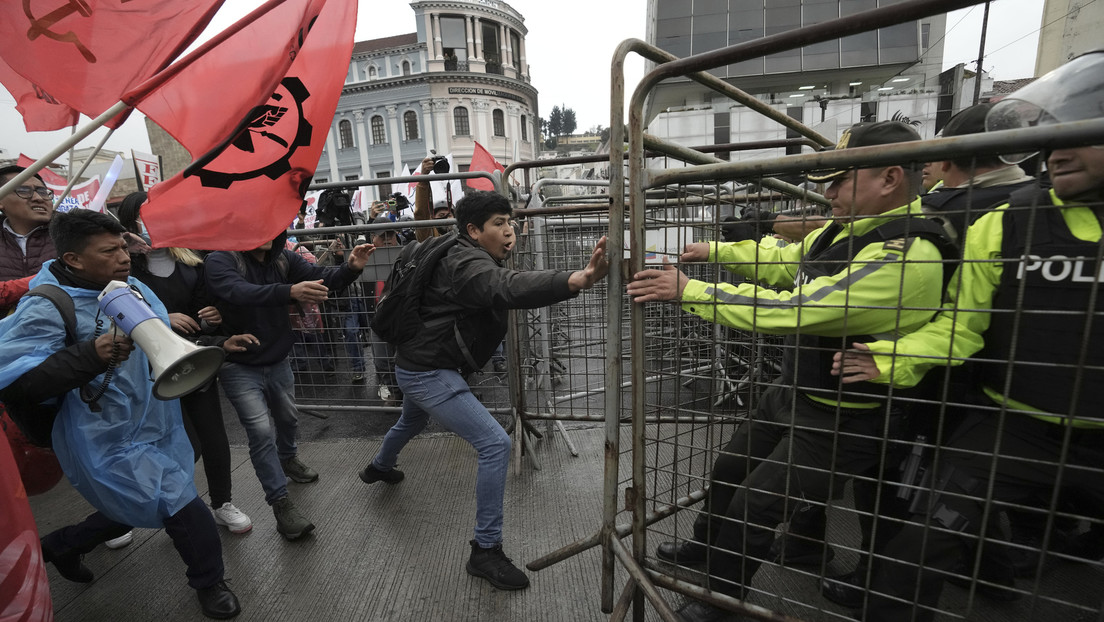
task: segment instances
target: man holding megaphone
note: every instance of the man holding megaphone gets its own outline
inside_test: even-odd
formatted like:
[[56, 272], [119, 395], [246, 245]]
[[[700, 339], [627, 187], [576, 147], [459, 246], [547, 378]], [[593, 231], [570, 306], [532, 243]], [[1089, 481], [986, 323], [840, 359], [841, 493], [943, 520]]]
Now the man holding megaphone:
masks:
[[[94, 577], [80, 558], [100, 543], [125, 533], [132, 526], [164, 528], [187, 567], [188, 584], [196, 590], [204, 614], [211, 618], [227, 619], [240, 613], [239, 601], [225, 583], [221, 544], [213, 515], [198, 495], [194, 482], [193, 451], [182, 424], [178, 399], [157, 399], [150, 357], [125, 334], [114, 330], [111, 318], [99, 309], [98, 296], [112, 280], [127, 284], [141, 294], [143, 309], [168, 326], [168, 312], [149, 288], [129, 276], [130, 258], [123, 236], [125, 228], [109, 215], [85, 210], [74, 210], [54, 216], [49, 229], [59, 258], [45, 264], [30, 286], [53, 285], [72, 298], [77, 332], [69, 339], [60, 310], [49, 300], [37, 296], [24, 298], [13, 314], [0, 323], [0, 399], [10, 405], [32, 405], [56, 400], [57, 414], [52, 433], [53, 448], [70, 482], [98, 511], [80, 524], [58, 530], [42, 538], [43, 554], [67, 579], [88, 582]], [[228, 351], [243, 351], [252, 335], [234, 335], [223, 346]], [[163, 344], [149, 343], [142, 346], [154, 349]]]

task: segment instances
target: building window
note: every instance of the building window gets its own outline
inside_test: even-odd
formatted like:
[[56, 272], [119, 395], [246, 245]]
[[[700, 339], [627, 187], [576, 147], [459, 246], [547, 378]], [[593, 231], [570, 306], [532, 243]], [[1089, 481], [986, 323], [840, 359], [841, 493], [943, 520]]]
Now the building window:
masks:
[[413, 111], [406, 111], [403, 117], [406, 140], [409, 141], [418, 140], [419, 136], [417, 114]]
[[527, 115], [521, 115], [520, 119], [521, 137], [522, 141], [528, 141], [527, 122]]
[[454, 118], [454, 134], [458, 136], [469, 136], [470, 134], [469, 118], [468, 111], [465, 107], [456, 107], [453, 114]]
[[493, 128], [493, 132], [495, 136], [505, 136], [505, 132], [504, 115], [502, 110], [497, 109], [492, 112]]
[[468, 71], [467, 39], [465, 19], [460, 17], [442, 17], [440, 19], [440, 27], [441, 43], [446, 71]]
[[930, 40], [930, 31], [931, 23], [921, 23], [921, 47], [925, 50], [929, 48]]
[[483, 51], [485, 62], [485, 72], [502, 75], [503, 74], [501, 50], [501, 44], [499, 38], [499, 25], [486, 22], [482, 22], [482, 33]]
[[382, 116], [377, 115], [372, 117], [371, 122], [371, 128], [373, 144], [381, 144], [386, 142], [386, 136], [384, 128], [384, 121]]
[[339, 130], [340, 148], [345, 149], [354, 148], [352, 126], [350, 121], [346, 120], [339, 121]]
[[376, 80], [378, 76], [377, 69], [374, 65], [370, 65], [367, 69], [368, 80]]
[[404, 60], [402, 64], [402, 75], [407, 76], [411, 75], [411, 65], [409, 61]]
[[510, 41], [512, 50], [512, 65], [517, 71], [521, 72], [521, 65], [520, 61], [521, 53], [521, 41], [518, 33], [511, 30], [510, 33]]
[[328, 183], [328, 178], [322, 178], [318, 177], [313, 180], [314, 185], [315, 184], [319, 184]]

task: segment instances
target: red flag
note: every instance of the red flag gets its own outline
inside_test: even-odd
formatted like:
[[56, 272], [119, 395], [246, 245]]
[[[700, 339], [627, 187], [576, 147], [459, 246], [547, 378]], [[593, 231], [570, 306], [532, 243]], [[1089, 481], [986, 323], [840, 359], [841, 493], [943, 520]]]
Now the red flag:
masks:
[[287, 0], [209, 51], [138, 104], [140, 109], [182, 143], [196, 160], [183, 172], [153, 187], [141, 214], [156, 247], [175, 246], [212, 250], [249, 250], [275, 238], [296, 216], [305, 191], [318, 164], [350, 62], [357, 11], [356, 0]]
[[[97, 116], [119, 101], [122, 94], [161, 70], [180, 54], [204, 29], [224, 0], [7, 0], [0, 3], [0, 57], [17, 73], [59, 102], [91, 117]], [[26, 92], [4, 80], [4, 84], [15, 94]]]
[[27, 132], [40, 131], [50, 131], [71, 127], [77, 123], [79, 116], [78, 112], [56, 100], [36, 85], [18, 74], [0, 58], [0, 81], [7, 89], [16, 101], [16, 108], [22, 117]]
[[[476, 141], [475, 146], [470, 166], [468, 171], [482, 171], [487, 172], [504, 171], [505, 167], [501, 164], [483, 147]], [[474, 189], [481, 190], [494, 191], [494, 184], [489, 180], [484, 178], [466, 179], [467, 186]]]
[[[63, 190], [67, 186], [68, 180], [47, 167], [39, 170], [37, 174], [42, 178], [43, 182], [49, 185], [56, 186], [60, 185]], [[21, 167], [28, 168], [34, 164], [35, 160], [21, 153], [16, 164]]]

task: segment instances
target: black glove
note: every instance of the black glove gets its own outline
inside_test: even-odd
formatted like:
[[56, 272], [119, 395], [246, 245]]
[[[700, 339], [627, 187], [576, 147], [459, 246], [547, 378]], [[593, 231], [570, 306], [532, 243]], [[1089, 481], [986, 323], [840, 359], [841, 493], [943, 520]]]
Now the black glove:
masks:
[[744, 222], [738, 221], [732, 218], [726, 218], [721, 225], [722, 239], [726, 242], [737, 242], [747, 240], [757, 240], [764, 236], [758, 233], [757, 229], [753, 223]]
[[773, 234], [773, 223], [779, 214], [761, 208], [745, 207], [741, 214], [741, 221], [750, 224], [755, 227], [759, 237]]

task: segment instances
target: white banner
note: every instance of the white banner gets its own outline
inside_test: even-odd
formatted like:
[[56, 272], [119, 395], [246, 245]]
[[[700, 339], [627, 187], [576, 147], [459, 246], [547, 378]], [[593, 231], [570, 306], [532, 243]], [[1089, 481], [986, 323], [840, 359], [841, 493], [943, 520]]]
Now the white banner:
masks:
[[135, 174], [139, 189], [148, 192], [150, 188], [163, 180], [162, 175], [160, 157], [155, 155], [139, 152], [132, 150], [132, 157], [135, 169]]

